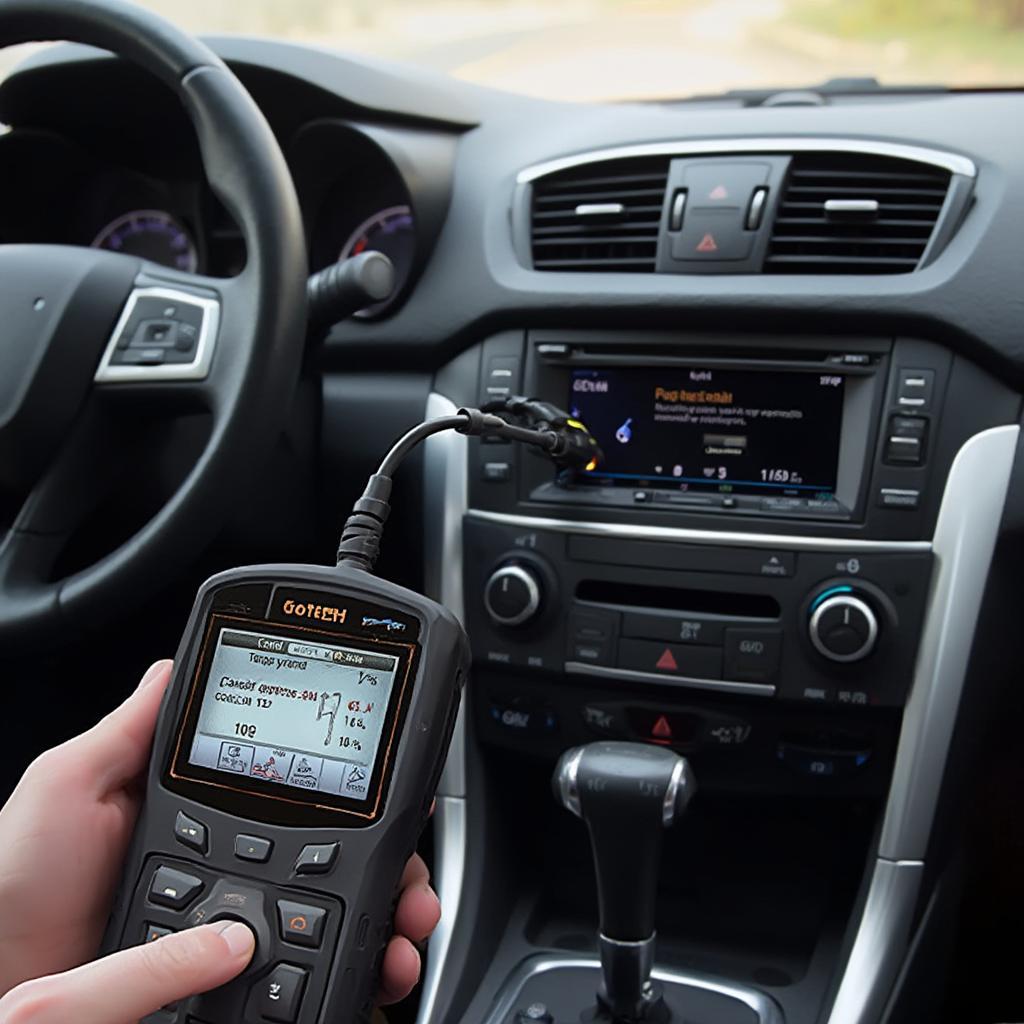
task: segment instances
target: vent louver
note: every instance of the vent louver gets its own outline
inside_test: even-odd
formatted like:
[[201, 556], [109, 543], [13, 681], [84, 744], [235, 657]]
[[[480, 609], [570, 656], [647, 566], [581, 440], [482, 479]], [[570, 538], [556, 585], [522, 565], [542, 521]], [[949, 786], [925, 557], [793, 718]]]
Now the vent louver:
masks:
[[917, 267], [931, 237], [950, 186], [950, 172], [925, 164], [899, 159], [851, 154], [806, 154], [793, 159], [775, 219], [764, 270], [773, 273], [800, 274], [886, 274], [911, 272]]
[[655, 270], [660, 221], [669, 168], [669, 157], [626, 159], [589, 164], [547, 176], [534, 183], [531, 217], [531, 240], [534, 269], [548, 271], [651, 272]]

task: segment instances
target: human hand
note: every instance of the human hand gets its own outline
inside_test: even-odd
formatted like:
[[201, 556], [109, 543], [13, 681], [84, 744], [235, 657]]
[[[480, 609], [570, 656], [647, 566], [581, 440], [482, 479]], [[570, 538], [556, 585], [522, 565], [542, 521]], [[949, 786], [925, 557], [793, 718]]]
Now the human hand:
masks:
[[[0, 995], [31, 979], [72, 986], [89, 985], [80, 979], [123, 954], [81, 968], [97, 951], [137, 814], [160, 700], [170, 678], [171, 663], [165, 660], [151, 667], [132, 696], [89, 731], [41, 755], [29, 768], [0, 814], [0, 985]], [[439, 918], [439, 902], [429, 887], [427, 870], [420, 857], [413, 857], [406, 868], [395, 920], [395, 934], [384, 958], [379, 997], [384, 1003], [405, 997], [418, 980], [420, 961], [414, 944], [429, 936]], [[149, 945], [151, 952], [137, 955], [159, 957], [158, 947], [174, 938], [168, 957], [183, 957], [195, 969], [230, 970], [211, 985], [221, 984], [239, 972], [249, 960], [207, 953], [206, 964], [194, 963], [188, 949], [176, 949], [184, 940], [169, 936]], [[174, 983], [207, 984], [208, 974], [173, 974]], [[153, 971], [138, 972], [146, 979]], [[199, 942], [221, 942], [216, 937]]]

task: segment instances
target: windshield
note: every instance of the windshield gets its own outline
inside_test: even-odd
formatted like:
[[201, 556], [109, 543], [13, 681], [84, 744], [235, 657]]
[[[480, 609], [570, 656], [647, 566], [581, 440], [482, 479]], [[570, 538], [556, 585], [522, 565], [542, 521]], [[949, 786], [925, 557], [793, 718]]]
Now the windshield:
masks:
[[[729, 90], [813, 86], [838, 77], [876, 77], [883, 86], [926, 84], [966, 87], [1024, 84], [1024, 0], [566, 0], [447, 0], [143, 0], [143, 5], [160, 12], [194, 33], [237, 33], [282, 38], [405, 61], [476, 83], [539, 97], [577, 101], [680, 98]], [[4, 54], [0, 74], [12, 59]]]

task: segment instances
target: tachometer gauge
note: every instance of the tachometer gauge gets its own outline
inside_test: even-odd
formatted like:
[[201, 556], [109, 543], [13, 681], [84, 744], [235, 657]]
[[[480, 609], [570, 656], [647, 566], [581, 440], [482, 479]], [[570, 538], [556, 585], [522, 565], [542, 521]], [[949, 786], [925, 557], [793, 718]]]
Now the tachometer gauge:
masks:
[[92, 242], [92, 247], [106, 249], [139, 257], [158, 264], [193, 274], [198, 268], [198, 255], [195, 243], [187, 228], [169, 213], [157, 210], [137, 210], [122, 215], [103, 228]]
[[398, 205], [381, 210], [368, 218], [353, 231], [341, 250], [340, 260], [371, 250], [379, 251], [389, 257], [395, 267], [395, 289], [391, 297], [357, 312], [356, 316], [369, 317], [382, 313], [394, 300], [411, 273], [415, 250], [415, 236], [412, 212], [408, 205]]

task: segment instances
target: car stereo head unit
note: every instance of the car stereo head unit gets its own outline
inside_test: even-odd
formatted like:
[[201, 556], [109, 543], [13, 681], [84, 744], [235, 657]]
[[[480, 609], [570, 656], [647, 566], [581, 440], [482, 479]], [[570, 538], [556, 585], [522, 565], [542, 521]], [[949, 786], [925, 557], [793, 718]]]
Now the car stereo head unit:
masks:
[[669, 345], [642, 349], [610, 343], [552, 344], [536, 340], [530, 353], [525, 384], [528, 393], [566, 407], [595, 437], [604, 455], [585, 470], [561, 474], [554, 480], [534, 467], [525, 473], [530, 501], [613, 506], [649, 505], [664, 508], [852, 519], [861, 514], [887, 368], [887, 350], [867, 341], [863, 351], [837, 353], [802, 339], [774, 349], [770, 359], [739, 344]]
[[579, 368], [571, 371], [568, 401], [573, 416], [583, 421], [602, 447], [604, 458], [577, 476], [577, 482], [599, 486], [670, 487], [680, 492], [776, 495], [833, 500], [836, 492], [846, 376], [836, 372], [758, 371], [688, 366]]

